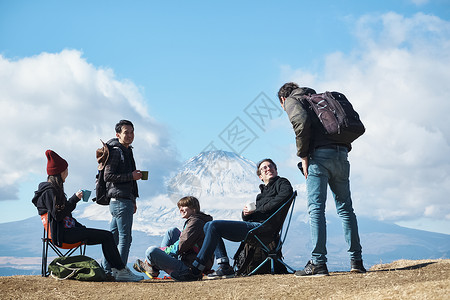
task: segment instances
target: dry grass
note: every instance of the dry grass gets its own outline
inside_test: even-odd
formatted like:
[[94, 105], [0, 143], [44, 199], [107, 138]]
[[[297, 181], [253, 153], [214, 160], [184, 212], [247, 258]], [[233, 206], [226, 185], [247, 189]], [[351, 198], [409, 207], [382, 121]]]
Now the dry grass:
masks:
[[50, 278], [43, 278], [39, 276], [22, 276], [0, 277], [1, 299], [144, 299], [273, 299], [426, 299], [450, 299], [450, 260], [425, 260], [415, 261], [401, 260], [388, 264], [374, 265], [367, 274], [339, 273], [333, 273], [328, 277], [306, 278], [298, 278], [292, 275], [261, 275], [249, 277], [210, 281], [190, 282], [176, 282], [169, 280], [145, 280], [138, 283], [94, 282], [60, 281]]

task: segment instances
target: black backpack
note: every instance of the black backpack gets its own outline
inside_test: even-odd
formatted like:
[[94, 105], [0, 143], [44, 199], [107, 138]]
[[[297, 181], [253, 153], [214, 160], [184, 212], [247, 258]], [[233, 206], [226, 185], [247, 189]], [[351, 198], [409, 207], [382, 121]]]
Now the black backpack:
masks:
[[[236, 276], [247, 276], [264, 261], [267, 257], [267, 253], [259, 246], [255, 244], [251, 243], [241, 243], [233, 258], [234, 260], [233, 268], [234, 268]], [[279, 262], [275, 260], [274, 268], [275, 274], [287, 274], [289, 273], [285, 266]], [[262, 267], [257, 270], [254, 274], [271, 274], [271, 266], [270, 262], [266, 262]], [[268, 245], [270, 249], [274, 249], [277, 245], [277, 241], [275, 240]], [[282, 257], [281, 248], [278, 254], [281, 259]]]
[[310, 108], [318, 118], [323, 127], [326, 134], [330, 135], [331, 139], [338, 143], [350, 144], [365, 132], [365, 128], [359, 117], [359, 114], [354, 110], [352, 105], [342, 93], [336, 92], [327, 92], [316, 94], [306, 95], [302, 97], [310, 106]]
[[91, 200], [100, 205], [110, 205], [110, 198], [107, 197], [107, 192], [106, 183], [104, 179], [104, 169], [109, 158], [109, 153], [112, 148], [119, 150], [121, 155], [121, 161], [124, 162], [124, 158], [122, 150], [118, 147], [113, 147], [108, 145], [101, 140], [103, 147], [96, 150], [96, 155], [98, 163], [99, 163], [98, 168], [98, 172], [96, 176], [96, 185], [95, 183], [96, 196]]

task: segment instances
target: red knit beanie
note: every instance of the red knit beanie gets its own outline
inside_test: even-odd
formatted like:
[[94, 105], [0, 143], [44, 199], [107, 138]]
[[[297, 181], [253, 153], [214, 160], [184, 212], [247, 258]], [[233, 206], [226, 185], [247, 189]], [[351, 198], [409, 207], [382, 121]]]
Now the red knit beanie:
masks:
[[47, 150], [45, 153], [47, 157], [48, 160], [47, 165], [47, 174], [50, 175], [56, 175], [61, 173], [67, 169], [68, 165], [67, 161], [62, 158], [55, 152], [51, 150]]

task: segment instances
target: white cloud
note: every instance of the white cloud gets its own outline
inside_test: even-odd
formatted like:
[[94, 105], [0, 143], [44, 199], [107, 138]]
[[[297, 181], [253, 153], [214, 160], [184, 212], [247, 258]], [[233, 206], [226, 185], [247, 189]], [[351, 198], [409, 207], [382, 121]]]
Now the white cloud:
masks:
[[327, 58], [323, 74], [318, 75], [304, 70], [291, 70], [287, 67], [283, 67], [283, 74], [291, 73], [289, 79], [314, 88], [318, 91], [337, 90], [346, 94], [359, 113], [367, 129], [366, 134], [354, 143], [354, 149], [350, 154], [352, 169], [352, 192], [357, 213], [393, 221], [424, 217], [444, 220], [450, 213], [450, 205], [448, 201], [450, 194], [450, 126], [448, 121], [450, 86], [450, 23], [434, 16], [417, 14], [409, 18], [393, 13], [383, 15], [362, 17], [357, 24], [355, 31], [360, 43], [359, 47], [349, 54], [339, 53], [330, 54]]
[[160, 191], [163, 186], [162, 177], [176, 165], [176, 156], [168, 138], [166, 129], [149, 115], [148, 107], [138, 87], [128, 80], [118, 80], [111, 69], [100, 68], [88, 63], [78, 50], [64, 50], [59, 53], [42, 53], [36, 56], [13, 60], [0, 56], [0, 118], [3, 142], [0, 151], [0, 200], [13, 200], [18, 198], [21, 182], [39, 177], [44, 181], [46, 177], [46, 159], [44, 153], [46, 149], [53, 149], [69, 162], [69, 175], [65, 191], [70, 194], [80, 188], [93, 189], [96, 170], [95, 150], [101, 146], [100, 139], [106, 141], [115, 136], [114, 126], [121, 119], [129, 119], [135, 124], [135, 156], [138, 168], [150, 170], [150, 174], [159, 173], [158, 179], [150, 180], [144, 184], [140, 183], [140, 187], [143, 192], [154, 193]]

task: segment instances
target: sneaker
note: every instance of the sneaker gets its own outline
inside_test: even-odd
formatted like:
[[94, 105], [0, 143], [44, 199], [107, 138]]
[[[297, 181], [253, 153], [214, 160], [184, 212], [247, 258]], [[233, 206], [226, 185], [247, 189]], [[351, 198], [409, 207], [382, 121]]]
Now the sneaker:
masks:
[[219, 265], [218, 269], [214, 272], [208, 275], [206, 278], [211, 280], [218, 279], [231, 278], [235, 277], [235, 274], [233, 269], [229, 264], [225, 264], [223, 265]]
[[145, 261], [141, 261], [140, 259], [137, 259], [133, 266], [134, 270], [138, 271], [136, 272], [144, 273], [151, 278], [157, 278], [160, 272]]
[[144, 278], [143, 276], [139, 276], [134, 274], [128, 267], [126, 267], [120, 270], [114, 269], [113, 270], [113, 274], [116, 280], [116, 281], [127, 282], [137, 282], [143, 280]]
[[113, 277], [112, 273], [106, 273], [106, 276], [105, 281], [110, 282], [115, 282], [116, 280], [114, 276]]
[[170, 275], [174, 280], [179, 281], [197, 281], [202, 279], [202, 274], [199, 270], [198, 272], [200, 272], [198, 274], [194, 274], [193, 270], [190, 268], [188, 269], [180, 272], [178, 271], [173, 271]]
[[328, 276], [329, 274], [326, 264], [313, 264], [312, 260], [308, 261], [308, 262], [303, 270], [299, 270], [294, 273], [295, 277], [308, 276]]
[[366, 273], [366, 270], [363, 265], [363, 261], [361, 260], [351, 260], [351, 271], [349, 272], [360, 273]]

